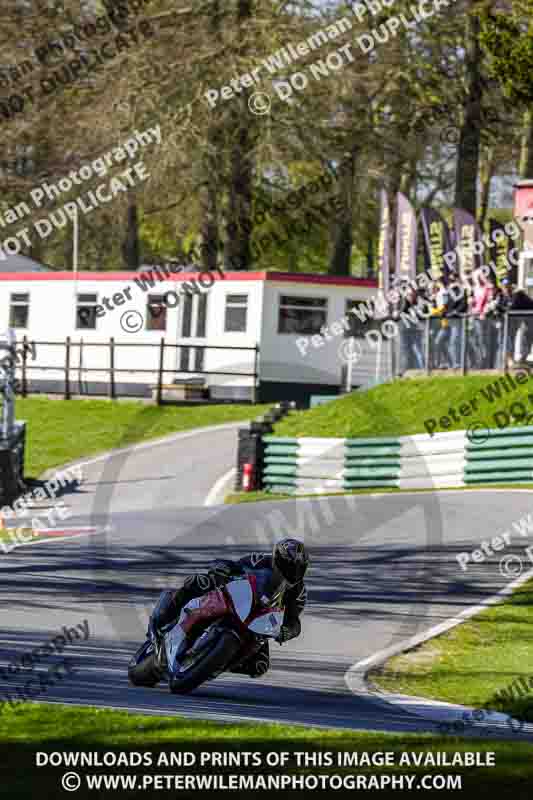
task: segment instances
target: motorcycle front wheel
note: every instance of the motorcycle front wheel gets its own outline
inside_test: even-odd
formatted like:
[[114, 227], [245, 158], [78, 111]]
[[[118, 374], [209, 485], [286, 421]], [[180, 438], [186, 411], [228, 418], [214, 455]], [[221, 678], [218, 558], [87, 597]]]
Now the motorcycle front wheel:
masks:
[[190, 692], [209, 679], [213, 674], [223, 670], [235, 657], [243, 645], [236, 635], [227, 630], [223, 630], [218, 638], [202, 657], [182, 672], [172, 675], [169, 684], [171, 692], [177, 694], [184, 694]]
[[153, 688], [159, 683], [163, 676], [163, 671], [159, 665], [153, 646], [152, 642], [148, 640], [144, 643], [131, 660], [128, 669], [128, 678], [132, 686]]

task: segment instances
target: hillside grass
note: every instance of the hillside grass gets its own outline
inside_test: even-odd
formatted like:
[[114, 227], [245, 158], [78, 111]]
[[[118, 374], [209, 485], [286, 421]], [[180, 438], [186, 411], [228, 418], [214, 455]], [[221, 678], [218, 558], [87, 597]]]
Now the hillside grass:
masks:
[[[509, 411], [511, 404], [522, 402], [527, 414], [533, 414], [533, 405], [528, 396], [533, 400], [533, 375], [524, 383], [508, 393], [501, 387], [500, 397], [490, 402], [480, 392], [498, 379], [496, 375], [490, 377], [477, 375], [404, 379], [381, 385], [365, 392], [355, 392], [310, 410], [292, 412], [275, 425], [274, 435], [281, 437], [332, 437], [345, 438], [395, 436], [428, 433], [423, 421], [433, 418], [437, 420], [436, 432], [468, 429], [474, 424], [489, 428], [497, 429], [497, 419], [493, 419], [496, 412]], [[477, 409], [471, 408], [470, 413], [461, 415], [459, 409], [462, 404], [470, 404], [472, 400], [476, 401]], [[513, 419], [509, 416], [509, 424], [515, 427], [527, 424], [527, 419]], [[441, 427], [437, 422], [444, 416], [448, 417], [449, 427]], [[456, 420], [450, 418], [450, 408], [456, 408]], [[513, 411], [521, 411], [516, 406]], [[533, 416], [528, 423], [533, 424]]]
[[105, 399], [77, 400], [60, 400], [41, 397], [16, 399], [16, 419], [27, 421], [26, 467], [25, 476], [36, 478], [47, 469], [109, 450], [187, 430], [226, 423], [251, 420], [268, 410], [271, 405], [251, 405], [227, 404], [185, 407], [148, 405], [138, 401], [113, 402]]

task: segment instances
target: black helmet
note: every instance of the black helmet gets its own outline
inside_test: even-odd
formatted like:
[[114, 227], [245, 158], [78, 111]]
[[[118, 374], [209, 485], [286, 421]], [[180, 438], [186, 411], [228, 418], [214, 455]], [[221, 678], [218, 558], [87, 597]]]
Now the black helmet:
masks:
[[286, 538], [277, 542], [274, 546], [272, 555], [274, 568], [277, 569], [282, 576], [289, 584], [293, 585], [302, 580], [306, 572], [308, 565], [308, 556], [304, 545], [301, 541], [291, 538]]

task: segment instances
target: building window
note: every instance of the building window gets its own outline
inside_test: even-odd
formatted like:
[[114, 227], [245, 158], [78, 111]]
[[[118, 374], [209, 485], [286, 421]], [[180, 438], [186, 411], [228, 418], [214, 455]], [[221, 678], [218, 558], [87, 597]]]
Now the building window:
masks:
[[191, 337], [192, 323], [192, 297], [190, 294], [186, 294], [183, 299], [182, 324], [182, 337], [187, 338]]
[[14, 328], [24, 329], [28, 328], [29, 307], [29, 293], [13, 293], [10, 297], [9, 327]]
[[296, 296], [282, 296], [280, 298], [279, 312], [278, 333], [311, 335], [318, 334], [327, 321], [327, 299]]
[[[347, 300], [345, 306], [345, 314], [348, 324], [348, 329], [345, 329], [344, 334], [344, 338], [352, 337], [359, 338], [363, 338], [365, 332], [374, 327], [374, 320], [369, 318], [363, 323], [351, 310], [361, 305], [365, 307], [365, 303], [360, 300]], [[363, 318], [366, 315], [362, 314]]]
[[159, 331], [165, 331], [167, 322], [167, 307], [164, 301], [163, 295], [155, 295], [149, 294], [147, 299], [146, 322], [146, 330]]
[[78, 294], [77, 297], [76, 320], [76, 329], [96, 329], [96, 318], [97, 296], [96, 294]]
[[225, 321], [224, 332], [246, 332], [247, 322], [248, 295], [232, 294], [226, 295]]
[[180, 347], [180, 368], [179, 366], [180, 371], [186, 372], [190, 371], [189, 369], [190, 353], [190, 347]]
[[200, 371], [204, 371], [204, 361], [205, 347], [199, 347], [195, 348], [194, 357], [194, 369]]
[[200, 338], [205, 338], [206, 334], [207, 306], [207, 294], [202, 294], [198, 296], [197, 307], [196, 336]]

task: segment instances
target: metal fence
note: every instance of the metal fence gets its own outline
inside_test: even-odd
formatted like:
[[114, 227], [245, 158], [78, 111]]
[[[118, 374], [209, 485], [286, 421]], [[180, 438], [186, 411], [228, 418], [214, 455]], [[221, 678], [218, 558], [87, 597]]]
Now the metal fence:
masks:
[[[364, 334], [354, 340], [354, 350], [360, 362], [371, 357], [373, 361], [372, 376], [369, 386], [387, 382], [410, 372], [426, 374], [455, 371], [459, 374], [481, 371], [505, 371], [517, 367], [533, 367], [533, 311], [512, 311], [504, 314], [488, 316], [483, 319], [469, 315], [454, 317], [431, 317], [414, 322], [391, 317], [369, 321], [365, 326]], [[343, 384], [347, 389], [358, 384], [355, 378], [349, 375], [343, 379]], [[349, 365], [354, 376], [356, 365]]]
[[[34, 352], [38, 354], [45, 348], [58, 348], [58, 357], [53, 359], [54, 363], [42, 363], [40, 358], [28, 359], [29, 343], [24, 336], [21, 362], [17, 364], [16, 392], [24, 397], [32, 390], [31, 381], [32, 374], [53, 373], [60, 376], [57, 382], [62, 387], [57, 391], [67, 400], [74, 394], [90, 394], [86, 386], [87, 376], [106, 375], [106, 395], [114, 400], [121, 394], [116, 385], [120, 376], [143, 376], [145, 385], [151, 384], [155, 390], [156, 404], [161, 405], [165, 384], [177, 378], [184, 378], [188, 375], [195, 376], [218, 376], [245, 377], [251, 380], [251, 401], [256, 402], [259, 368], [259, 347], [220, 346], [192, 343], [188, 340], [176, 343], [167, 343], [163, 336], [158, 343], [118, 342], [112, 337], [106, 342], [76, 341], [68, 337], [63, 341], [44, 341], [32, 340], [31, 345]], [[210, 351], [238, 351], [251, 353], [251, 369], [247, 371], [204, 369], [204, 355]], [[141, 349], [150, 348], [153, 353], [153, 364], [145, 367], [133, 366], [132, 361]], [[176, 367], [176, 353], [192, 351], [194, 368]], [[84, 354], [95, 349], [101, 351], [97, 366], [85, 365]], [[174, 353], [173, 366], [166, 366], [167, 355]], [[130, 353], [129, 363], [125, 364], [125, 351]], [[121, 364], [121, 355], [124, 359]]]
[[436, 371], [453, 370], [464, 374], [475, 371], [506, 371], [510, 368], [522, 366], [533, 366], [533, 311], [511, 312], [482, 318], [469, 315], [453, 317], [432, 317], [421, 321], [420, 325], [408, 325], [402, 321], [397, 322], [398, 334], [389, 339], [390, 372], [392, 377], [398, 377], [411, 370], [418, 370], [429, 374]]

